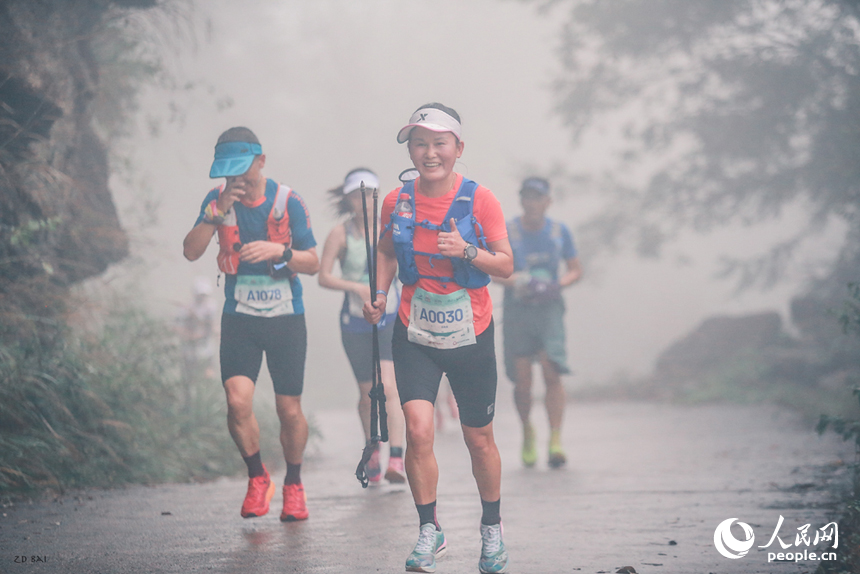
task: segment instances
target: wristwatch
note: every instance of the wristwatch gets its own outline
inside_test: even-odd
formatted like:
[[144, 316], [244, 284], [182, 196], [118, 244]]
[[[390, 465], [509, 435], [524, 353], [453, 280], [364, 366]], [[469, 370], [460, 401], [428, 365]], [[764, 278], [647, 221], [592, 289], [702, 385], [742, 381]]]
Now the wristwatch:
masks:
[[292, 258], [293, 254], [293, 252], [291, 248], [288, 244], [284, 244], [284, 252], [280, 260], [280, 261], [284, 263], [288, 263]]
[[477, 257], [478, 253], [478, 249], [475, 245], [471, 244], [467, 244], [467, 245], [464, 249], [464, 258], [466, 262], [471, 262]]

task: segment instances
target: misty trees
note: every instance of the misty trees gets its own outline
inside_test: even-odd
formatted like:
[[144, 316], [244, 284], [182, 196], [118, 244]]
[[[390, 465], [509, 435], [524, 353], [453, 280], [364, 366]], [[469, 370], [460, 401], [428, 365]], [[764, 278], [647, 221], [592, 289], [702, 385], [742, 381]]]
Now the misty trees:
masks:
[[742, 284], [778, 280], [778, 271], [805, 237], [838, 218], [848, 222], [850, 227], [835, 273], [856, 267], [860, 250], [860, 229], [856, 224], [860, 199], [860, 23], [857, 0], [713, 0], [690, 2], [683, 0], [558, 0], [548, 3], [569, 9], [561, 46], [562, 73], [556, 84], [558, 110], [577, 144], [594, 128], [614, 129], [622, 140], [612, 171], [590, 178], [593, 185], [615, 200], [589, 227], [606, 244], [633, 240], [643, 255], [656, 255], [665, 241], [686, 227], [704, 231], [729, 223], [753, 224], [777, 216], [789, 205], [802, 205], [808, 216], [806, 225], [759, 260], [748, 260], [734, 268]]

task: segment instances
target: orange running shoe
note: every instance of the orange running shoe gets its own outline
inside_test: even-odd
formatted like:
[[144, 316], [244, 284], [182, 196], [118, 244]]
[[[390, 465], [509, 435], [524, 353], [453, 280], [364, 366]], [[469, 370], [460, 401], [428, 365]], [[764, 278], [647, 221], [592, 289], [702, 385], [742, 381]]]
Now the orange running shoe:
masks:
[[275, 485], [271, 480], [269, 473], [264, 467], [265, 475], [249, 479], [248, 488], [246, 496], [241, 509], [241, 516], [244, 518], [257, 517], [262, 516], [268, 513], [270, 503], [275, 491]]
[[306, 494], [302, 484], [289, 484], [283, 486], [283, 492], [284, 504], [280, 519], [283, 522], [288, 522], [304, 520], [308, 519], [309, 513], [306, 504]]

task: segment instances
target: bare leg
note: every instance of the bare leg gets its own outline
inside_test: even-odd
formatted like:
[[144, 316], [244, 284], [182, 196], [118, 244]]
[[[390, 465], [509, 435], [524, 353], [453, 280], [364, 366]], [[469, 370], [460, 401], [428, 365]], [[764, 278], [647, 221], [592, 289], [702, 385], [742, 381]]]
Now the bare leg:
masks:
[[494, 440], [493, 429], [493, 422], [483, 427], [477, 428], [462, 426], [465, 441], [471, 456], [473, 474], [482, 500], [492, 502], [500, 499], [501, 460], [497, 446]]
[[260, 432], [258, 423], [253, 411], [253, 399], [255, 384], [251, 379], [243, 376], [236, 376], [228, 379], [224, 385], [227, 401], [227, 423], [230, 434], [243, 457], [247, 457], [256, 453], [260, 450], [259, 441]]
[[546, 386], [545, 404], [548, 416], [551, 431], [560, 431], [562, 426], [563, 417], [565, 406], [565, 390], [559, 373], [554, 363], [550, 361], [545, 353], [541, 353], [540, 361]]
[[370, 381], [358, 382], [360, 395], [358, 406], [358, 410], [362, 427], [366, 441], [370, 440], [370, 422], [371, 400], [369, 394], [373, 384]]
[[281, 425], [280, 438], [286, 463], [301, 464], [308, 437], [308, 425], [302, 410], [300, 396], [276, 395], [276, 406]]
[[382, 380], [384, 387], [386, 399], [386, 404], [390, 446], [395, 447], [402, 447], [404, 440], [404, 414], [400, 402], [399, 394], [396, 385], [393, 361], [382, 360], [381, 364]]
[[516, 377], [514, 395], [516, 407], [521, 420], [524, 426], [529, 424], [531, 405], [532, 407], [532, 362], [531, 357], [515, 357], [515, 371]]
[[424, 400], [410, 400], [402, 406], [406, 425], [406, 437], [407, 447], [405, 455], [405, 464], [408, 480], [415, 504], [429, 504], [436, 500], [438, 477], [438, 465], [433, 451], [434, 437], [434, 404]]

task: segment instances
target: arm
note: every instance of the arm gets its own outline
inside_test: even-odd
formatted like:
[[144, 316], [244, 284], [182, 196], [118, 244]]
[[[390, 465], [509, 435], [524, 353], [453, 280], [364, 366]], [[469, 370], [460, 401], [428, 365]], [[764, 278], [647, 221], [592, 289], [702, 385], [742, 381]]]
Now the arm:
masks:
[[[212, 237], [217, 229], [217, 225], [213, 223], [208, 223], [204, 220], [193, 228], [186, 237], [183, 243], [183, 252], [185, 257], [190, 261], [194, 261], [200, 258], [205, 252]], [[216, 203], [217, 209], [222, 216], [231, 208], [233, 204], [241, 198], [245, 193], [244, 187], [240, 184], [232, 182], [228, 182], [223, 193], [218, 194]], [[215, 193], [214, 189], [210, 194]]]
[[[490, 275], [505, 278], [510, 277], [514, 270], [512, 250], [508, 238], [505, 237], [496, 241], [488, 242], [489, 251], [479, 248], [477, 256], [472, 262], [473, 266]], [[437, 244], [439, 248], [440, 254], [450, 257], [464, 258], [464, 253], [467, 243], [460, 234], [456, 226], [456, 222], [452, 217], [451, 222], [451, 232], [445, 232], [441, 231], [438, 233]]]
[[[397, 262], [390, 233], [378, 244], [377, 257], [377, 290], [388, 293], [397, 269]], [[377, 294], [376, 303], [371, 305], [370, 301], [366, 301], [363, 308], [363, 313], [366, 320], [371, 323], [376, 325], [385, 313], [387, 301], [387, 295]]]
[[353, 292], [362, 297], [367, 302], [370, 298], [369, 286], [358, 282], [345, 280], [332, 274], [334, 263], [346, 245], [345, 225], [341, 224], [333, 228], [326, 240], [321, 259], [318, 281], [320, 286], [325, 288], [347, 292]]
[[[265, 261], [280, 261], [287, 249], [283, 244], [266, 241], [255, 241], [243, 245], [239, 253], [240, 260], [250, 263], [257, 263]], [[293, 256], [287, 264], [288, 268], [298, 273], [313, 275], [319, 270], [319, 260], [314, 246], [306, 250], [293, 250]]]
[[558, 282], [560, 287], [566, 287], [580, 280], [582, 275], [582, 269], [578, 257], [573, 257], [566, 260], [567, 272], [559, 278]]
[[201, 222], [190, 231], [185, 238], [183, 244], [183, 253], [186, 259], [190, 261], [195, 261], [201, 257], [205, 252], [218, 226], [209, 223]]
[[508, 287], [515, 287], [524, 281], [528, 281], [530, 277], [527, 272], [521, 271], [512, 273], [510, 276], [505, 278], [497, 276], [492, 276], [491, 278], [494, 283]]

